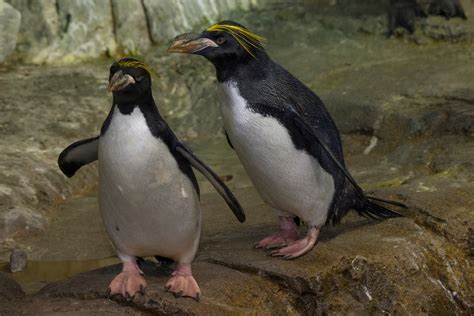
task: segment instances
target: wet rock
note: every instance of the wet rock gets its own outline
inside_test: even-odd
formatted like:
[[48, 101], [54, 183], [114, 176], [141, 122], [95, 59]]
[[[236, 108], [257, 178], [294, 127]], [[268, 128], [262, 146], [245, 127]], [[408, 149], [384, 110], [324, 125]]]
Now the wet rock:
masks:
[[21, 15], [19, 11], [18, 11], [9, 4], [1, 0], [0, 5], [0, 63], [4, 62], [9, 55], [13, 52], [16, 46], [17, 40], [17, 34], [20, 28], [21, 20]]
[[27, 255], [25, 251], [16, 249], [14, 250], [13, 250], [10, 256], [10, 271], [13, 272], [18, 272], [22, 271], [26, 268], [27, 264]]
[[114, 24], [116, 40], [120, 50], [125, 54], [130, 55], [140, 55], [145, 53], [151, 46], [151, 40], [148, 31], [147, 18], [141, 0], [115, 0], [111, 1], [114, 19]]
[[[53, 298], [47, 299], [29, 298], [21, 303], [22, 304], [6, 315], [13, 315], [21, 313], [24, 315], [45, 315], [64, 314], [85, 315], [126, 315], [130, 316], [141, 315], [149, 315], [151, 313], [128, 306], [120, 305], [110, 300], [100, 299], [92, 299], [85, 301], [80, 299], [70, 298]], [[0, 311], [2, 311], [2, 307], [0, 304]]]
[[9, 302], [22, 299], [24, 298], [25, 294], [22, 289], [20, 285], [8, 275], [4, 273], [0, 272], [0, 304], [6, 301]]
[[[199, 259], [235, 269], [244, 273], [259, 275], [285, 286], [287, 293], [294, 298], [294, 308], [302, 314], [393, 313], [416, 314], [421, 312], [436, 313], [467, 312], [466, 307], [453, 298], [458, 295], [471, 305], [474, 298], [471, 293], [472, 287], [472, 268], [468, 262], [458, 257], [459, 249], [456, 243], [448, 241], [444, 237], [417, 224], [410, 218], [388, 220], [381, 222], [372, 222], [352, 214], [345, 218], [341, 225], [334, 227], [324, 227], [317, 245], [309, 254], [297, 259], [289, 261], [267, 256], [265, 252], [251, 249], [251, 244], [275, 230], [276, 222], [270, 209], [256, 198], [251, 190], [239, 190], [236, 195], [248, 202], [245, 205], [249, 217], [245, 227], [236, 227], [224, 219], [225, 213], [214, 214], [212, 218], [219, 228], [209, 227], [205, 230]], [[206, 198], [204, 202], [204, 209], [218, 201]], [[416, 212], [409, 210], [408, 217]], [[204, 223], [211, 219], [204, 217]]]
[[[269, 313], [273, 310], [285, 310], [289, 313], [295, 313], [287, 296], [279, 285], [262, 279], [257, 276], [240, 272], [221, 266], [203, 262], [193, 264], [193, 273], [199, 284], [202, 292], [200, 303], [188, 298], [177, 299], [171, 294], [164, 291], [164, 287], [169, 275], [163, 271], [153, 262], [147, 261], [140, 265], [145, 274], [148, 286], [145, 295], [138, 295], [134, 298], [133, 303], [129, 304], [120, 296], [115, 296], [111, 298], [122, 305], [130, 305], [139, 310], [156, 313], [216, 314], [237, 313]], [[121, 271], [121, 265], [116, 265], [81, 274], [67, 280], [49, 284], [38, 292], [36, 298], [47, 299], [63, 297], [87, 300], [105, 299], [105, 291], [112, 278]]]
[[41, 215], [34, 211], [28, 208], [15, 207], [1, 213], [0, 214], [0, 230], [2, 238], [17, 234], [35, 234], [40, 233], [45, 231], [46, 227], [46, 221]]

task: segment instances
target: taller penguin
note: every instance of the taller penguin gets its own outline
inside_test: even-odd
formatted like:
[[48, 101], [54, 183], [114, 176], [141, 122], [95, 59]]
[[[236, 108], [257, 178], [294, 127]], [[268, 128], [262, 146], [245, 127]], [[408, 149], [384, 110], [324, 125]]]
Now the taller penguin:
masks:
[[[367, 197], [345, 168], [342, 146], [338, 130], [320, 98], [281, 66], [270, 59], [262, 45], [263, 38], [234, 21], [223, 21], [211, 26], [199, 34], [193, 33], [183, 34], [175, 38], [169, 47], [168, 52], [189, 53], [203, 56], [215, 66], [218, 81], [225, 100], [221, 107], [224, 126], [229, 142], [236, 152], [256, 189], [267, 204], [271, 206], [279, 218], [279, 231], [256, 243], [256, 248], [279, 248], [271, 253], [289, 259], [303, 255], [312, 249], [316, 242], [321, 228], [330, 221], [337, 223], [350, 209], [354, 209], [361, 215], [384, 218], [400, 216], [396, 213], [374, 202], [375, 198]], [[297, 216], [308, 225], [308, 234], [299, 240], [298, 228], [293, 220]]]
[[69, 146], [60, 154], [58, 162], [61, 170], [70, 178], [82, 166], [99, 159], [99, 201], [101, 214], [108, 233], [112, 241], [118, 256], [123, 264], [123, 271], [113, 279], [109, 286], [109, 294], [119, 293], [126, 297], [131, 298], [146, 287], [146, 282], [140, 269], [137, 264], [137, 257], [156, 256], [163, 256], [177, 261], [177, 267], [165, 288], [179, 296], [187, 296], [198, 299], [201, 291], [192, 275], [191, 265], [198, 247], [201, 230], [201, 213], [199, 203], [199, 188], [191, 166], [200, 171], [213, 185], [222, 196], [240, 221], [244, 221], [245, 217], [239, 203], [217, 175], [180, 142], [162, 118], [156, 106], [152, 95], [150, 69], [146, 64], [134, 59], [126, 58], [115, 63], [110, 67], [109, 89], [113, 94], [113, 104], [108, 116], [104, 122], [99, 136], [77, 142]]

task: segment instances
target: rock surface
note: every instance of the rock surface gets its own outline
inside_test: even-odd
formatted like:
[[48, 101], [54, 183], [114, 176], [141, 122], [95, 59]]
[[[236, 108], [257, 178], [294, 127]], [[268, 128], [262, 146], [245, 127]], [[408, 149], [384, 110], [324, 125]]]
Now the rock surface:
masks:
[[95, 58], [108, 54], [115, 54], [116, 44], [114, 36], [112, 12], [109, 1], [82, 1], [78, 0], [66, 1], [61, 0], [55, 1], [41, 1], [11, 0], [12, 5], [20, 11], [24, 17], [20, 31], [20, 37], [18, 49], [20, 59], [32, 63], [70, 63], [89, 58]]
[[247, 0], [233, 1], [219, 0], [215, 1], [209, 0], [199, 0], [193, 1], [179, 0], [171, 2], [164, 2], [149, 0], [144, 0], [143, 3], [149, 19], [150, 34], [152, 39], [155, 43], [164, 43], [168, 42], [177, 35], [191, 30], [196, 27], [202, 28], [216, 22], [226, 14], [234, 10], [248, 10], [256, 7], [262, 1], [254, 0]]
[[[106, 306], [107, 310], [124, 313], [133, 310], [139, 312], [201, 314], [283, 313], [292, 315], [389, 313], [396, 314], [468, 314], [472, 312], [473, 292], [473, 270], [463, 253], [462, 247], [416, 220], [418, 210], [411, 207], [404, 214], [409, 217], [376, 222], [352, 215], [346, 217], [340, 226], [325, 228], [315, 249], [303, 257], [290, 261], [268, 256], [264, 251], [251, 248], [253, 242], [274, 231], [277, 222], [270, 210], [259, 198], [252, 188], [235, 190], [250, 216], [245, 224], [238, 224], [217, 194], [206, 194], [202, 197], [204, 221], [203, 238], [193, 270], [203, 294], [199, 303], [189, 299], [177, 299], [163, 289], [171, 271], [149, 261], [143, 267], [148, 284], [146, 296], [137, 296], [130, 305], [118, 296], [113, 298], [118, 304], [113, 304], [104, 296], [107, 285], [120, 270], [120, 265], [114, 265], [73, 276], [66, 280], [50, 283], [33, 295], [28, 296], [22, 304], [22, 311], [35, 309], [39, 312], [46, 312], [55, 304], [63, 304], [72, 301], [81, 306], [79, 311], [91, 310], [97, 306]], [[97, 205], [90, 205], [88, 212], [97, 212]], [[62, 306], [62, 311], [77, 311], [74, 305], [68, 309]], [[8, 305], [0, 303], [0, 310]]]
[[9, 304], [9, 303], [17, 301], [24, 298], [25, 294], [22, 289], [20, 285], [12, 278], [6, 274], [0, 271], [0, 305], [6, 304], [5, 303]]
[[4, 62], [9, 55], [12, 54], [15, 49], [17, 41], [17, 35], [19, 31], [21, 22], [21, 15], [19, 11], [14, 8], [9, 4], [1, 0], [0, 5], [0, 63]]
[[[166, 45], [175, 35], [195, 27], [201, 28], [235, 10], [249, 10], [262, 3], [257, 0], [240, 0], [236, 1], [216, 0], [182, 1], [184, 0], [168, 1], [126, 0], [114, 1], [49, 0], [41, 1], [16, 0], [7, 0], [11, 5], [1, 3], [1, 7], [10, 8], [8, 12], [15, 10], [11, 6], [21, 12], [23, 17], [19, 33], [17, 52], [14, 57], [23, 62], [37, 64], [70, 64], [105, 56], [140, 55], [149, 50], [151, 43]], [[2, 35], [12, 43], [10, 39], [16, 36], [19, 20], [19, 16]], [[17, 17], [9, 12], [9, 17]]]
[[116, 40], [119, 46], [119, 49], [126, 55], [142, 55], [151, 47], [151, 40], [148, 29], [148, 23], [144, 8], [142, 4], [142, 0], [111, 0], [112, 8], [114, 19], [114, 25]]
[[[39, 1], [17, 0], [7, 0], [12, 6], [2, 2], [2, 8], [9, 8], [8, 18], [11, 23], [5, 23], [6, 30], [2, 33], [8, 41], [4, 48], [9, 54], [14, 47], [14, 40], [18, 34], [18, 43], [14, 59], [29, 63], [40, 64], [46, 63], [63, 64], [75, 63], [103, 56], [142, 55], [149, 51], [152, 45], [165, 46], [175, 35], [192, 30], [200, 30], [207, 26], [220, 20], [241, 16], [241, 12], [249, 12], [251, 25], [263, 24], [269, 14], [261, 16], [261, 9], [269, 9], [277, 12], [276, 16], [283, 17], [294, 16], [308, 25], [307, 32], [311, 33], [315, 28], [322, 27], [346, 34], [363, 33], [382, 36], [386, 33], [388, 1], [315, 1], [272, 2], [256, 0], [242, 0], [234, 1], [220, 0], [170, 1], [134, 0], [89, 2], [85, 1], [49, 0]], [[452, 19], [447, 21], [439, 16], [416, 20], [417, 30], [414, 36], [402, 36], [406, 40], [418, 43], [424, 43], [437, 41], [468, 42], [474, 38], [474, 27], [471, 20]], [[473, 13], [474, 5], [473, 1], [465, 1], [463, 5], [468, 17]], [[18, 33], [19, 15], [15, 10], [19, 10], [23, 18]], [[272, 25], [273, 21], [266, 21], [265, 26]], [[426, 5], [427, 1], [419, 0], [420, 4]]]

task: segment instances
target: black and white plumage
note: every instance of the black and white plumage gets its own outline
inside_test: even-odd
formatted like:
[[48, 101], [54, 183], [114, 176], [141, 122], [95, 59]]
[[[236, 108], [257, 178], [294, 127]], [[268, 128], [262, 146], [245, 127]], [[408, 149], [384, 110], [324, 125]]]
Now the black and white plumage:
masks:
[[[292, 259], [310, 250], [315, 243], [320, 227], [329, 222], [337, 223], [351, 208], [368, 217], [395, 217], [400, 215], [376, 203], [365, 195], [346, 170], [339, 133], [329, 113], [320, 98], [282, 67], [271, 60], [262, 47], [259, 37], [236, 22], [224, 21], [213, 25], [197, 37], [181, 35], [172, 42], [169, 51], [198, 54], [204, 56], [215, 66], [217, 77], [224, 101], [221, 107], [225, 130], [229, 142], [234, 149], [252, 181], [263, 200], [273, 208], [280, 217], [280, 232], [258, 243], [258, 247], [288, 246], [273, 253]], [[295, 226], [287, 219], [297, 216], [309, 226], [310, 231], [306, 239], [296, 240]]]
[[117, 252], [124, 265], [122, 273], [113, 280], [109, 289], [111, 294], [119, 293], [132, 296], [146, 284], [136, 264], [136, 257], [157, 256], [170, 258], [178, 262], [178, 267], [167, 285], [170, 291], [195, 298], [199, 298], [199, 287], [192, 277], [190, 265], [196, 253], [199, 242], [201, 229], [201, 212], [199, 202], [199, 187], [192, 170], [192, 166], [201, 172], [212, 184], [225, 200], [238, 219], [242, 222], [246, 219], [240, 204], [218, 176], [178, 140], [167, 124], [162, 118], [154, 102], [151, 92], [151, 78], [149, 72], [134, 59], [123, 59], [111, 67], [110, 88], [114, 94], [112, 108], [102, 127], [100, 136], [77, 142], [69, 146], [60, 154], [58, 163], [62, 171], [70, 177], [82, 166], [98, 159], [99, 163], [99, 204], [104, 223]]

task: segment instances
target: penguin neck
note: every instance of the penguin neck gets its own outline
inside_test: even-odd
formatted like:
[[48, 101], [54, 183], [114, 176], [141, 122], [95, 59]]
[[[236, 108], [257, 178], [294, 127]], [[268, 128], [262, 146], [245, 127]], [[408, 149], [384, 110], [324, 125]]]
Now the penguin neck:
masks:
[[137, 106], [143, 113], [147, 113], [160, 115], [157, 107], [154, 100], [151, 90], [144, 94], [143, 94], [137, 98], [130, 100], [124, 100], [123, 98], [114, 96], [113, 99], [113, 104], [117, 107], [121, 114], [128, 115], [132, 113]]
[[217, 80], [222, 83], [232, 80], [232, 81], [247, 80], [261, 80], [266, 78], [269, 66], [272, 61], [265, 52], [259, 52], [253, 57], [249, 55], [239, 59], [234, 59], [230, 60], [224, 56], [213, 60], [212, 62], [216, 70]]

